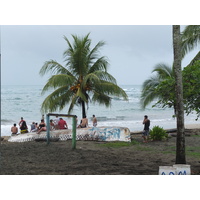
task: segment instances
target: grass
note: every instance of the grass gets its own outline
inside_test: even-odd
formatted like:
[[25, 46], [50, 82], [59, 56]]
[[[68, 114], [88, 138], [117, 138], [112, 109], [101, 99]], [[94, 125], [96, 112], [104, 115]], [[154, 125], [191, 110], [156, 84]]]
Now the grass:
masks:
[[[154, 148], [143, 145], [143, 143], [141, 143], [135, 140], [130, 141], [132, 142], [122, 142], [118, 141], [114, 142], [109, 142], [101, 144], [100, 145], [100, 146], [105, 147], [114, 148], [129, 147], [135, 145], [136, 149], [140, 151], [144, 151], [153, 152], [154, 150]], [[200, 158], [200, 147], [186, 146], [185, 148], [186, 156], [190, 156]], [[167, 154], [171, 154], [175, 155], [176, 153], [176, 146], [168, 146], [166, 150], [165, 150], [160, 153]]]
[[190, 156], [200, 158], [200, 152], [186, 152], [186, 156]]
[[[189, 156], [196, 157], [200, 158], [200, 147], [186, 146], [185, 148], [186, 156]], [[169, 150], [161, 152], [164, 154], [176, 154], [176, 148], [175, 146], [172, 146], [168, 147]]]
[[132, 142], [118, 142], [120, 141], [114, 142], [110, 142], [102, 144], [100, 144], [100, 146], [107, 147], [112, 147], [117, 148], [130, 146], [139, 144], [140, 143], [134, 140], [130, 141]]
[[142, 144], [139, 142], [135, 140], [130, 141], [132, 142], [119, 142], [121, 141], [114, 142], [110, 142], [102, 144], [100, 144], [100, 146], [105, 147], [116, 148], [127, 147], [134, 146], [132, 145], [136, 146], [137, 150], [144, 151], [152, 151], [153, 149], [154, 148], [144, 146], [142, 142]]

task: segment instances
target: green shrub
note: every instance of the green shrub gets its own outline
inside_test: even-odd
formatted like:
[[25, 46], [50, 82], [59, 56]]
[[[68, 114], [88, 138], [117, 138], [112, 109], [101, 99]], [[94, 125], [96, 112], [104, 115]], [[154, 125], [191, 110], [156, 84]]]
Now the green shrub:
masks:
[[159, 141], [168, 137], [168, 135], [164, 129], [158, 126], [154, 126], [150, 132], [149, 136], [150, 134], [150, 139], [155, 140], [159, 140]]

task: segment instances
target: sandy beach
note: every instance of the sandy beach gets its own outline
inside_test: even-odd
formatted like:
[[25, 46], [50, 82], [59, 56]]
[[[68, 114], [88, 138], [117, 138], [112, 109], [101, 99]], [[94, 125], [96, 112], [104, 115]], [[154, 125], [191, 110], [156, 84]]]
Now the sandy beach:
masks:
[[[157, 175], [159, 170], [159, 166], [171, 166], [175, 164], [176, 150], [176, 133], [173, 133], [171, 137], [163, 141], [151, 141], [148, 143], [143, 143], [140, 134], [131, 133], [132, 141], [128, 146], [126, 142], [124, 145], [117, 146], [117, 143], [100, 142], [90, 141], [77, 141], [75, 150], [72, 150], [72, 144], [71, 140], [65, 141], [52, 142], [48, 145], [44, 142], [36, 142], [12, 143], [7, 141], [6, 138], [1, 142], [1, 163], [0, 174], [3, 175]], [[200, 125], [187, 125], [185, 130], [186, 138], [185, 136], [186, 150], [186, 163], [191, 166], [191, 175], [200, 175]]]

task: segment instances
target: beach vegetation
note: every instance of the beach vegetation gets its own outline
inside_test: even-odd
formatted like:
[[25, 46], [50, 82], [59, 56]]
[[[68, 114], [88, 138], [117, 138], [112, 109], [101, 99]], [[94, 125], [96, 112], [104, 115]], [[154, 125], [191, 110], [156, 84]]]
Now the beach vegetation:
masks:
[[84, 37], [79, 37], [72, 34], [73, 42], [72, 44], [68, 38], [64, 36], [67, 47], [63, 54], [64, 58], [65, 64], [63, 65], [54, 60], [46, 61], [42, 67], [40, 71], [40, 75], [44, 75], [51, 72], [51, 76], [48, 80], [46, 84], [43, 88], [42, 93], [43, 94], [51, 89], [55, 90], [51, 94], [46, 97], [42, 104], [41, 109], [43, 113], [52, 112], [58, 110], [62, 110], [69, 105], [68, 113], [69, 115], [74, 108], [74, 106], [80, 106], [82, 109], [82, 117], [86, 116], [86, 107], [90, 102], [99, 104], [107, 107], [111, 106], [111, 101], [113, 97], [119, 97], [127, 101], [128, 99], [126, 92], [121, 88], [117, 85], [117, 81], [112, 75], [108, 73], [108, 65], [109, 67], [108, 59], [104, 56], [100, 56], [100, 48], [104, 46], [106, 42], [102, 41], [98, 42], [92, 49], [91, 45], [92, 41], [89, 37], [90, 34], [88, 34]]
[[[142, 86], [142, 90], [140, 99], [141, 107], [145, 110], [146, 106], [155, 101], [152, 107], [168, 108], [174, 108], [174, 118], [177, 113], [176, 102], [177, 98], [176, 97], [175, 87], [176, 87], [175, 81], [174, 64], [170, 66], [166, 64], [160, 63], [154, 67], [152, 72], [153, 74], [149, 79], [145, 80]], [[195, 81], [195, 86], [199, 84], [197, 78], [199, 74], [199, 65], [198, 61], [200, 60], [200, 50], [187, 66], [186, 66], [182, 72], [183, 84], [183, 99], [184, 107], [186, 114], [189, 114], [196, 110], [197, 115], [197, 119], [200, 115], [200, 106], [199, 101], [200, 101], [198, 97], [200, 93], [200, 89], [196, 87], [194, 91], [194, 83]], [[192, 26], [194, 25], [188, 25], [181, 34], [181, 58], [183, 59], [186, 54], [187, 53], [192, 50], [200, 44], [200, 25]], [[195, 67], [191, 66], [195, 65]]]
[[156, 141], [160, 141], [167, 138], [168, 136], [168, 135], [165, 130], [161, 127], [157, 126], [154, 126], [150, 131], [149, 135], [151, 140]]
[[100, 146], [107, 147], [118, 148], [122, 147], [126, 147], [134, 145], [138, 145], [140, 143], [138, 141], [134, 140], [133, 140], [130, 142], [117, 141], [113, 142], [108, 142], [100, 144]]
[[183, 71], [183, 76], [184, 94], [184, 98], [185, 110], [186, 114], [189, 114], [193, 112], [194, 110], [197, 114], [197, 120], [200, 116], [200, 77], [200, 60], [198, 61], [196, 61], [193, 65], [185, 67]]
[[[200, 82], [200, 78], [199, 80], [200, 74], [200, 60], [197, 60], [197, 61], [192, 64], [194, 65], [190, 65], [184, 68], [182, 72], [183, 82], [183, 100], [185, 113], [188, 115], [191, 113], [195, 112], [197, 116], [196, 121], [200, 116], [200, 86], [199, 88]], [[176, 114], [176, 99], [174, 90], [175, 86], [175, 81], [174, 77], [169, 77], [159, 83], [159, 84], [155, 90], [155, 93], [158, 93], [160, 97], [154, 105], [155, 106], [164, 108], [168, 107], [169, 108], [174, 108], [174, 117]]]

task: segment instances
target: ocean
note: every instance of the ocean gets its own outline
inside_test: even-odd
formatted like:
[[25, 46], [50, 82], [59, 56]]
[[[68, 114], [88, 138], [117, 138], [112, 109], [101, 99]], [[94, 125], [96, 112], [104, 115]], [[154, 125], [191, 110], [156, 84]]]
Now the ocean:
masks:
[[[152, 107], [153, 103], [144, 110], [141, 109], [140, 102], [141, 86], [137, 85], [120, 85], [120, 87], [124, 89], [128, 95], [129, 101], [127, 102], [119, 98], [113, 98], [111, 107], [107, 108], [105, 106], [101, 106], [97, 104], [89, 103], [87, 110], [87, 117], [89, 121], [89, 126], [92, 126], [92, 115], [95, 114], [98, 120], [98, 126], [113, 126], [128, 127], [132, 131], [139, 131], [143, 130], [143, 125], [142, 123], [144, 115], [148, 115], [151, 122], [150, 129], [154, 126], [159, 126], [165, 129], [170, 129], [176, 127], [176, 121], [173, 117], [173, 109], [163, 109], [155, 107]], [[41, 118], [43, 113], [40, 112], [41, 105], [43, 101], [48, 94], [40, 95], [43, 87], [42, 85], [22, 85], [24, 86], [16, 85], [1, 85], [1, 136], [11, 136], [11, 126], [15, 123], [18, 125], [21, 117], [23, 117], [29, 127], [30, 131], [30, 126], [32, 122], [36, 122], [40, 123]], [[185, 116], [185, 124], [199, 124], [199, 121], [195, 121], [197, 115], [193, 114], [188, 115], [190, 116]], [[79, 123], [82, 115], [81, 111], [81, 107], [76, 107], [71, 114], [74, 114], [78, 116]], [[72, 118], [64, 118], [67, 122], [69, 128], [73, 127], [72, 126]], [[65, 109], [60, 112], [54, 112], [56, 113], [67, 114], [68, 108], [67, 106]]]

